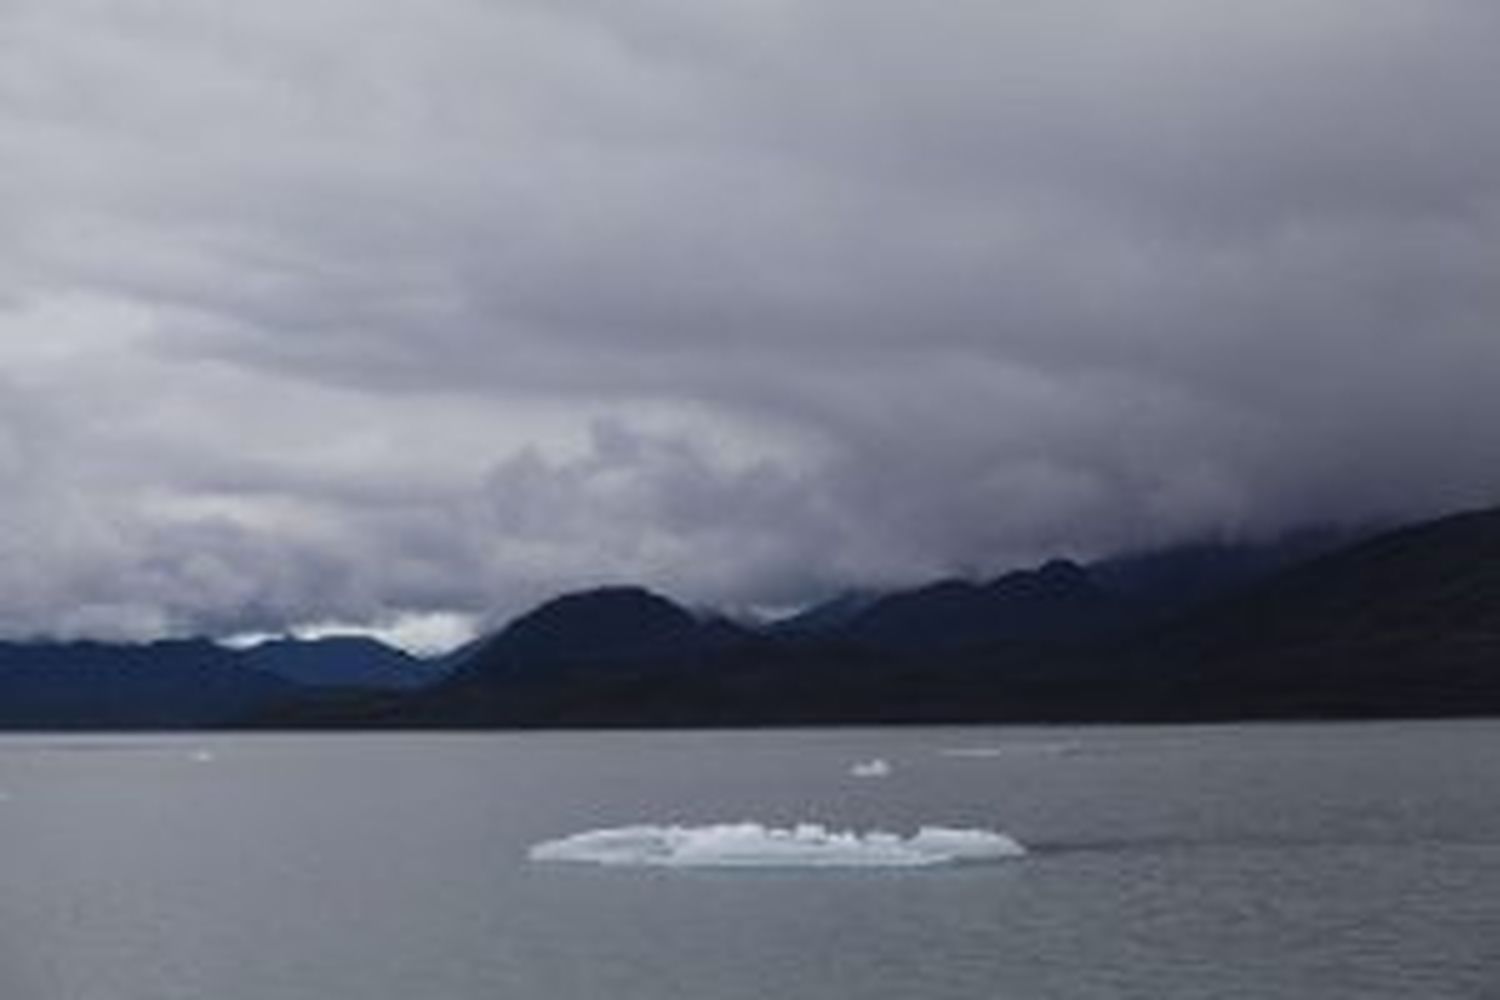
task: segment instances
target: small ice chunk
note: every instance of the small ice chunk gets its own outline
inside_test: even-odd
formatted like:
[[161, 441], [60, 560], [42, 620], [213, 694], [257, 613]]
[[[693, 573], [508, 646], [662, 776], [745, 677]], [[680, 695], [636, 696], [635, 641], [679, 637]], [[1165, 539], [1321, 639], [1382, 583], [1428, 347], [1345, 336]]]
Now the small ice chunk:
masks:
[[860, 832], [831, 830], [820, 824], [801, 824], [788, 828], [767, 827], [753, 822], [691, 826], [638, 825], [590, 831], [537, 844], [528, 852], [532, 861], [581, 863], [611, 866], [745, 868], [823, 868], [920, 867], [1018, 858], [1026, 853], [1022, 845], [1007, 835], [988, 830], [923, 827], [909, 839], [882, 831]]
[[853, 777], [862, 778], [884, 778], [891, 774], [892, 769], [888, 762], [880, 758], [875, 758], [868, 761], [857, 762], [850, 769], [850, 773]]
[[192, 754], [191, 758], [194, 762], [201, 763], [208, 763], [215, 760], [215, 756], [213, 752], [206, 749], [199, 749]]
[[1077, 744], [1065, 742], [1017, 742], [999, 746], [984, 746], [949, 748], [938, 751], [942, 756], [956, 758], [998, 758], [1013, 755], [1036, 754], [1055, 754], [1062, 755], [1076, 753], [1079, 748]]

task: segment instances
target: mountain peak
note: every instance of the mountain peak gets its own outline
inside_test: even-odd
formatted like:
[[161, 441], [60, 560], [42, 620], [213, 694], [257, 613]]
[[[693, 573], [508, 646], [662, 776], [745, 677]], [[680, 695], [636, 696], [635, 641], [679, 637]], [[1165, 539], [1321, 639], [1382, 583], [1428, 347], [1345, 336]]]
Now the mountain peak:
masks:
[[670, 600], [640, 586], [610, 586], [568, 594], [550, 600], [511, 622], [491, 644], [492, 650], [507, 656], [541, 660], [567, 660], [590, 659], [600, 656], [638, 656], [691, 641], [698, 632], [700, 623], [690, 612]]
[[372, 637], [359, 635], [332, 635], [318, 638], [283, 637], [268, 640], [243, 651], [241, 655], [245, 662], [256, 668], [302, 684], [327, 687], [364, 687], [384, 689], [403, 689], [419, 687], [438, 679], [443, 671], [425, 667], [415, 658]]

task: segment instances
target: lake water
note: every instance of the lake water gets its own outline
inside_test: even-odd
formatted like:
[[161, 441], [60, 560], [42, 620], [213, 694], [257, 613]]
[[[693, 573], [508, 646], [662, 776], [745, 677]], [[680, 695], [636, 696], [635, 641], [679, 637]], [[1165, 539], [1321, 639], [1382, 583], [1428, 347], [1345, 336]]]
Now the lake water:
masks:
[[[1228, 726], [1224, 727], [850, 730], [735, 733], [92, 737], [0, 738], [0, 996], [7, 1000], [310, 1000], [858, 998], [1215, 998], [1500, 998], [1500, 723]], [[637, 822], [709, 822], [740, 819], [910, 831], [925, 823], [1006, 830], [1033, 849], [1028, 858], [990, 865], [910, 871], [700, 871], [584, 868], [527, 862], [531, 843], [583, 830]], [[853, 779], [850, 765], [880, 757], [891, 765], [885, 778]]]

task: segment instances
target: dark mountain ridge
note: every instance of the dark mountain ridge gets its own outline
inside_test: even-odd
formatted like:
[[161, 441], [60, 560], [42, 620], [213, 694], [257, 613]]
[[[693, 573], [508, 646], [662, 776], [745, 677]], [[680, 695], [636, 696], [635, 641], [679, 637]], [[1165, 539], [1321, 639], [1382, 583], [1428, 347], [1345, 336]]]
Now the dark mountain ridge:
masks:
[[1084, 568], [1070, 561], [1054, 560], [1036, 569], [1011, 572], [986, 583], [950, 580], [890, 595], [876, 601], [831, 633], [878, 649], [939, 651], [1002, 641], [1064, 639], [1082, 632], [1092, 634], [1122, 626], [1130, 614], [1127, 600], [1100, 587]]
[[102, 643], [0, 644], [0, 726], [15, 728], [167, 728], [257, 725], [336, 727], [663, 726], [947, 722], [1184, 720], [1500, 714], [1500, 509], [1446, 517], [1337, 547], [1323, 541], [1275, 546], [1207, 545], [1146, 553], [1084, 566], [1062, 560], [984, 581], [951, 580], [878, 596], [860, 594], [762, 629], [691, 611], [640, 587], [610, 587], [554, 598], [450, 657], [425, 664], [366, 639], [271, 643], [242, 652], [195, 640], [120, 647]]
[[235, 652], [203, 640], [180, 640], [137, 645], [119, 645], [93, 642], [0, 644], [0, 727], [33, 729], [206, 728], [235, 724], [254, 715], [297, 700], [302, 693], [296, 685], [270, 674], [246, 668]]
[[663, 656], [708, 640], [703, 621], [673, 602], [642, 587], [617, 586], [564, 595], [548, 601], [511, 622], [493, 638], [481, 644], [465, 663], [465, 672], [587, 664], [603, 660], [631, 662]]
[[315, 687], [412, 690], [440, 680], [445, 672], [439, 665], [429, 664], [403, 651], [367, 637], [350, 635], [311, 639], [281, 638], [260, 643], [242, 651], [240, 661], [248, 667], [274, 675], [296, 684]]
[[344, 703], [345, 699], [329, 692], [411, 690], [437, 681], [443, 673], [398, 650], [366, 638], [340, 637], [320, 640], [275, 640], [246, 649], [233, 649], [205, 639], [169, 640], [140, 644], [85, 641], [0, 643], [0, 729], [184, 729], [238, 726], [293, 705]]
[[[671, 615], [653, 601], [653, 615], [672, 627], [649, 631], [658, 640], [645, 655], [638, 644], [617, 655], [604, 632], [595, 632], [586, 671], [532, 670], [525, 680], [479, 663], [464, 679], [393, 707], [366, 722], [401, 725], [708, 725], [824, 723], [1147, 720], [1500, 713], [1500, 509], [1453, 517], [1381, 535], [1298, 562], [1293, 555], [1253, 556], [1230, 549], [1195, 553], [1182, 563], [1208, 594], [1177, 592], [1137, 566], [1054, 563], [980, 583], [949, 581], [886, 596], [817, 630], [740, 632], [717, 643], [703, 641], [702, 624], [680, 608]], [[579, 616], [568, 627], [587, 631], [587, 619]]]
[[1158, 686], [1177, 689], [1179, 701], [1208, 697], [1213, 690], [1232, 689], [1243, 702], [1283, 711], [1301, 707], [1309, 714], [1462, 714], [1500, 710], [1500, 509], [1460, 514], [1386, 533], [1308, 561], [1140, 640], [1124, 653], [1139, 671], [1150, 672]]

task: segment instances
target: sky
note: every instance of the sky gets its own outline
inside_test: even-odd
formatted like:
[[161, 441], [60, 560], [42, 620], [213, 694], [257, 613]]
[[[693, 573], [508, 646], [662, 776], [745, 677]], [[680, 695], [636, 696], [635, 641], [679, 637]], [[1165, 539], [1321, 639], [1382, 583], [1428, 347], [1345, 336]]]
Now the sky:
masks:
[[1486, 0], [953, 0], [921, 6], [884, 0], [262, 0], [0, 0], [0, 636], [136, 639], [360, 626], [418, 645], [442, 646], [565, 589], [637, 581], [695, 605], [790, 608], [850, 586], [885, 586], [1208, 538], [1262, 538], [1299, 525], [1408, 518], [1500, 501], [1500, 7]]

